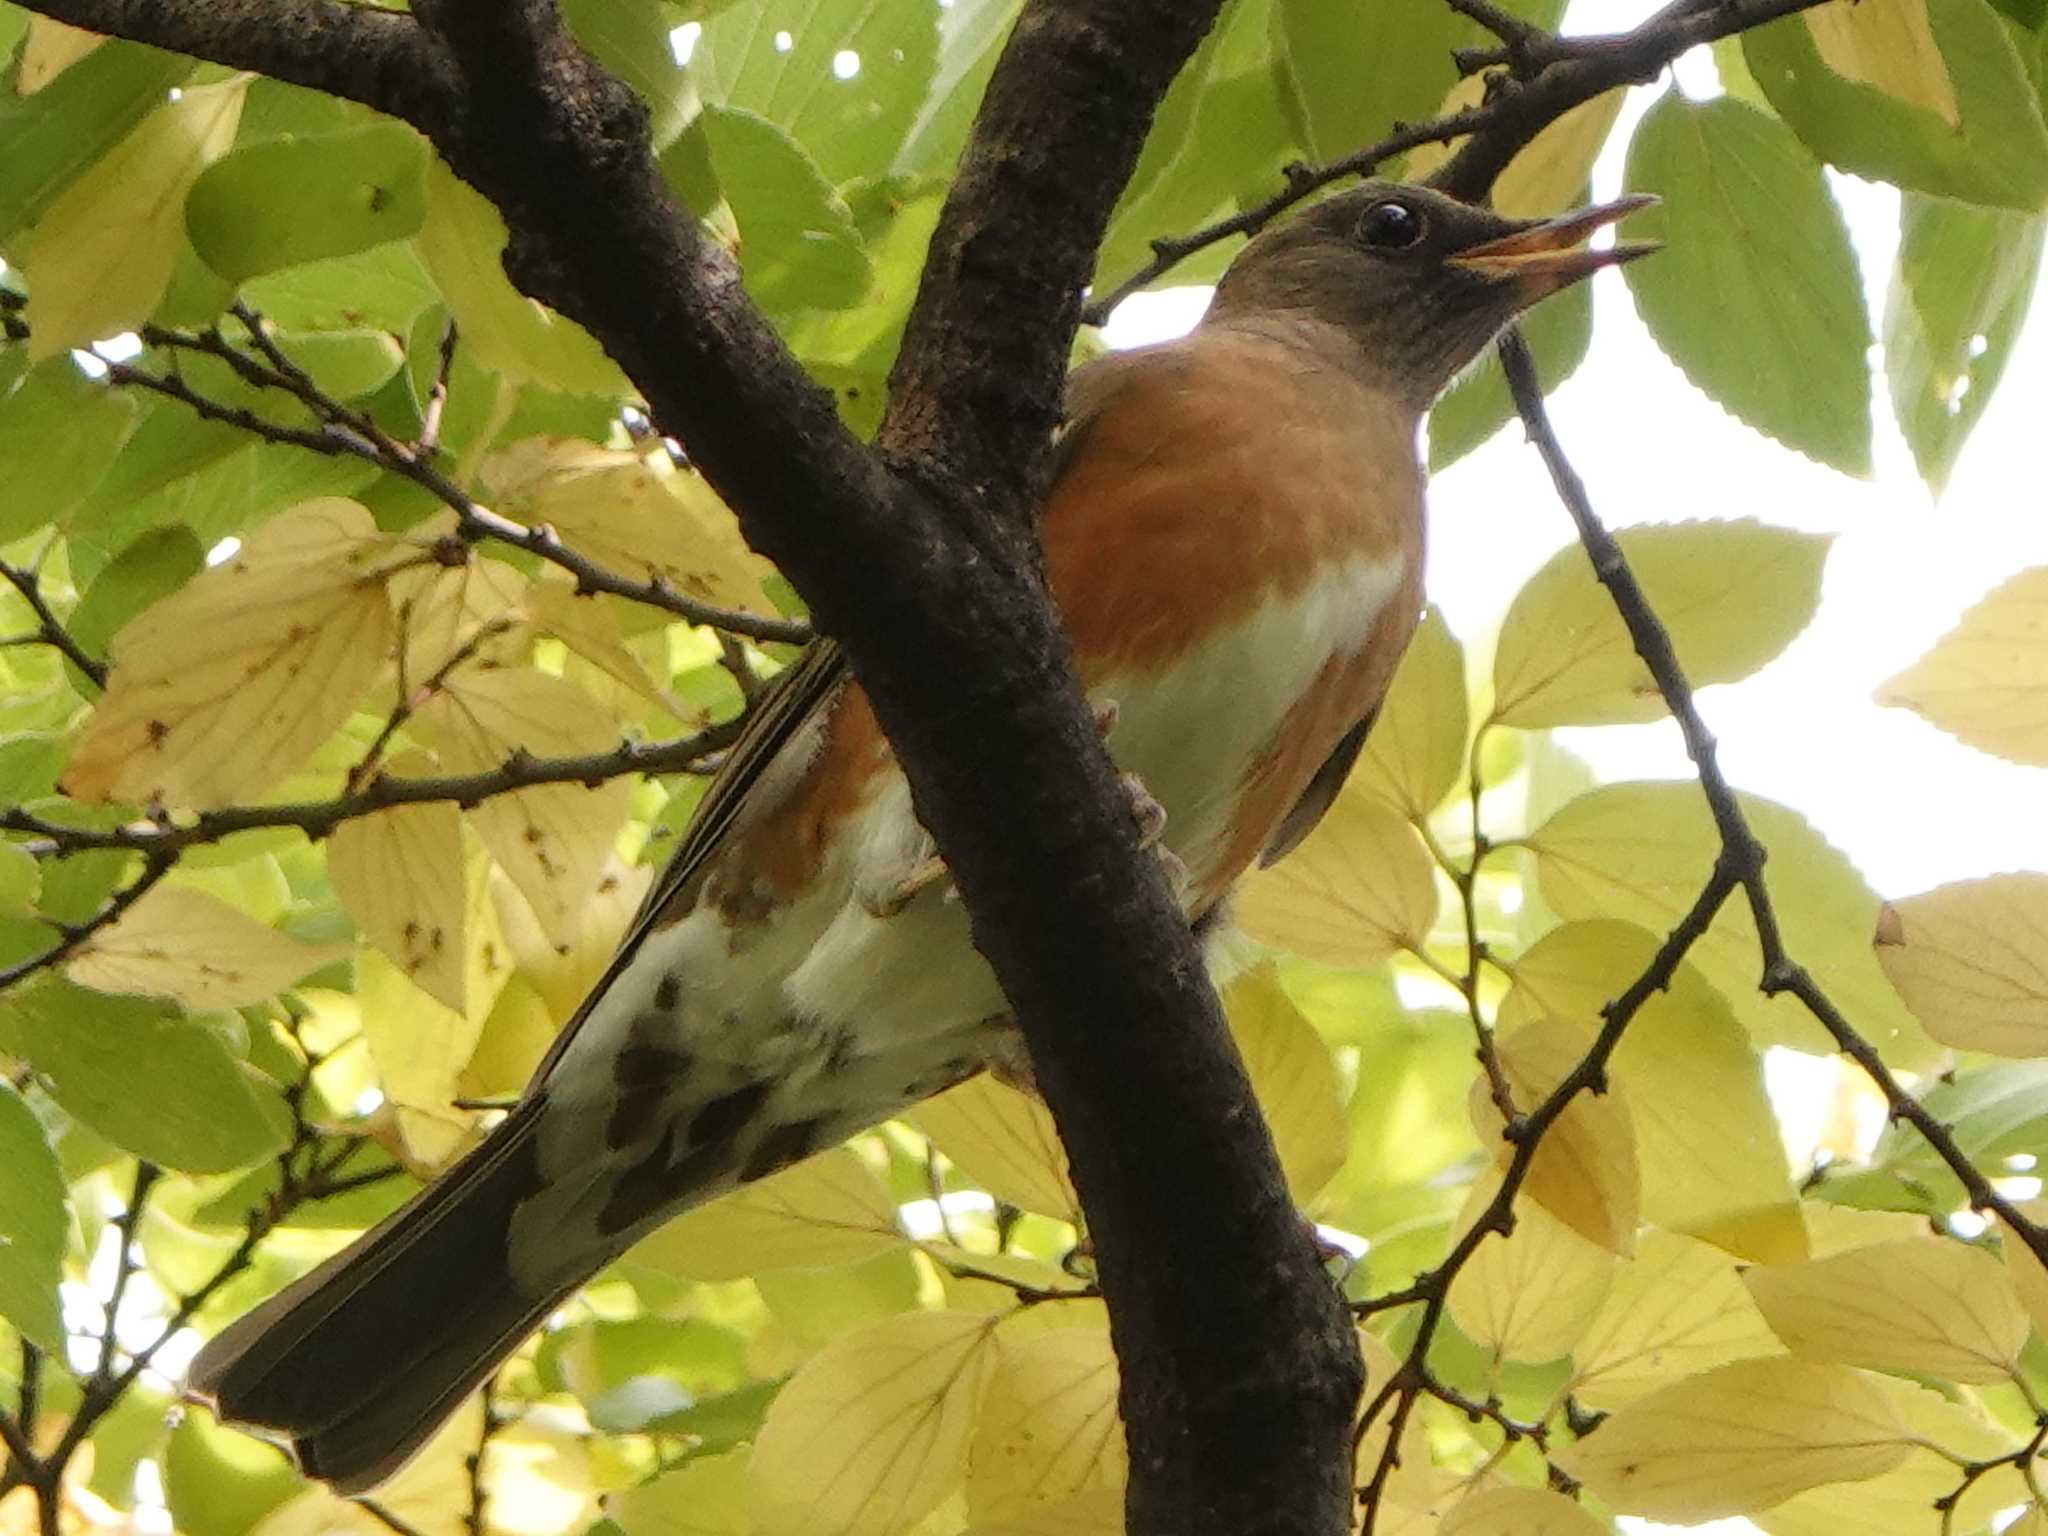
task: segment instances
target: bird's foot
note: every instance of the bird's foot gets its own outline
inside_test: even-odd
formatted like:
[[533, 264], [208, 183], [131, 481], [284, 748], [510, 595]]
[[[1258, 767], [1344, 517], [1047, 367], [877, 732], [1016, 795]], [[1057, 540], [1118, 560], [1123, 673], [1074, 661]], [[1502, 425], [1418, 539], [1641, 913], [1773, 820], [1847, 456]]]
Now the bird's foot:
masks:
[[1122, 773], [1120, 778], [1138, 826], [1141, 850], [1151, 851], [1159, 862], [1177, 899], [1184, 902], [1191, 883], [1191, 877], [1186, 865], [1163, 841], [1168, 813], [1136, 774]]
[[859, 899], [862, 907], [872, 918], [885, 919], [899, 915], [925, 890], [942, 885], [953, 895], [950, 871], [942, 858], [934, 853], [917, 862], [903, 878], [889, 885], [862, 890]]

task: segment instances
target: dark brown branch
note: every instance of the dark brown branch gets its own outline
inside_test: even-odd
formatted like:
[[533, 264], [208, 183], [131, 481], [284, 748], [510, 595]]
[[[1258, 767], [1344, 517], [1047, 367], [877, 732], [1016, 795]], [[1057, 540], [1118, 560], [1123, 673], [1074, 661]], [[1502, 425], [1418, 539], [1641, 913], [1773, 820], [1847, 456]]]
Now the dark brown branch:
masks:
[[1788, 993], [1798, 999], [1829, 1034], [1840, 1051], [1855, 1061], [1881, 1090], [1891, 1118], [1912, 1125], [1962, 1184], [1974, 1209], [1996, 1213], [2044, 1264], [2048, 1264], [2048, 1232], [1995, 1189], [1957, 1144], [1951, 1132], [1899, 1083], [1874, 1046], [1855, 1029], [1804, 967], [1789, 956], [1764, 876], [1765, 854], [1717, 760], [1714, 741], [1700, 717], [1666, 630], [1651, 608], [1619, 548], [1594, 511], [1584, 487], [1549, 423], [1533, 361], [1519, 332], [1509, 332], [1499, 349], [1510, 388], [1524, 423], [1580, 533], [1597, 578], [1606, 587], [1640, 655], [1679, 724], [1722, 843], [1721, 863], [1742, 889], [1757, 929], [1761, 959], [1760, 988], [1768, 997]]
[[36, 630], [23, 638], [55, 648], [95, 685], [104, 689], [106, 678], [106, 665], [84, 650], [57, 617], [42, 594], [37, 572], [32, 568], [22, 568], [0, 560], [0, 576], [19, 593], [29, 606], [37, 624]]
[[743, 724], [736, 719], [688, 736], [658, 743], [624, 743], [608, 752], [580, 757], [542, 758], [516, 753], [498, 768], [478, 774], [423, 777], [376, 777], [357, 791], [323, 801], [235, 807], [202, 812], [185, 822], [139, 823], [111, 829], [75, 828], [17, 809], [0, 809], [0, 830], [28, 835], [28, 850], [39, 857], [62, 857], [82, 852], [111, 849], [130, 850], [168, 861], [192, 847], [219, 842], [235, 834], [263, 828], [296, 828], [315, 840], [329, 835], [342, 822], [399, 806], [451, 801], [466, 809], [494, 796], [544, 784], [574, 783], [594, 787], [621, 776], [680, 772], [732, 744]]

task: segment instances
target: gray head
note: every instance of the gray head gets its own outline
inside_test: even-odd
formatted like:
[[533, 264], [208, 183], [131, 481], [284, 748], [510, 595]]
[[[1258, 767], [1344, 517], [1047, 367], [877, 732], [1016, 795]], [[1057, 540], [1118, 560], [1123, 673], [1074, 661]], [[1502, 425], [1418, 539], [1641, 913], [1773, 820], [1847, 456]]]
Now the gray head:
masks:
[[1311, 316], [1340, 328], [1357, 342], [1361, 367], [1421, 411], [1520, 311], [1600, 269], [1651, 251], [1651, 243], [1622, 243], [1597, 251], [1581, 244], [1597, 230], [1654, 200], [1634, 196], [1544, 220], [1515, 220], [1422, 187], [1370, 180], [1325, 200], [1253, 239], [1221, 278], [1210, 313], [1212, 321], [1271, 314]]

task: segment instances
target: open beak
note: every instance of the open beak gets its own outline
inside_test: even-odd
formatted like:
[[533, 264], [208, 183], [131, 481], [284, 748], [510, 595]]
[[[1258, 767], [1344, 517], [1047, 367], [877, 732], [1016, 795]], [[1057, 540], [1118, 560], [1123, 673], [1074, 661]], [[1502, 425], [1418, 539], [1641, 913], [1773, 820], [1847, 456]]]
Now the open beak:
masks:
[[1532, 290], [1531, 299], [1562, 289], [1604, 267], [1618, 265], [1660, 249], [1657, 241], [1619, 241], [1598, 250], [1584, 244], [1594, 233], [1628, 215], [1656, 204], [1657, 197], [1640, 193], [1529, 224], [1445, 258], [1448, 264], [1502, 280], [1511, 280]]

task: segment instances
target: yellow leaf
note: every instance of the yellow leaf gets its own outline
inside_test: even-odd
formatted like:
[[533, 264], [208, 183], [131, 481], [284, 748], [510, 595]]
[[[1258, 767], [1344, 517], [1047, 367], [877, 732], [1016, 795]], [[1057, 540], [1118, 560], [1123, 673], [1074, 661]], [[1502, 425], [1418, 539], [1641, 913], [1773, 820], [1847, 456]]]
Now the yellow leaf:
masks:
[[781, 1267], [817, 1268], [854, 1262], [905, 1244], [889, 1194], [853, 1151], [841, 1146], [804, 1161], [669, 1222], [632, 1249], [628, 1261], [697, 1280], [726, 1280]]
[[1278, 865], [1250, 873], [1240, 885], [1235, 911], [1240, 926], [1259, 942], [1334, 966], [1353, 969], [1377, 964], [1399, 948], [1420, 946], [1434, 921], [1438, 895], [1430, 860], [1412, 827], [1400, 816], [1359, 792], [1346, 788], [1314, 831]]
[[1069, 1179], [1067, 1158], [1050, 1114], [1039, 1101], [983, 1074], [918, 1105], [904, 1117], [939, 1147], [966, 1175], [995, 1197], [1028, 1210], [1078, 1223], [1081, 1205]]
[[2019, 572], [1979, 601], [1921, 659], [1880, 686], [1875, 697], [1880, 704], [1910, 709], [1973, 747], [2022, 764], [2048, 767], [2048, 565]]
[[[1650, 601], [1665, 624], [1693, 685], [1734, 682], [1769, 662], [1806, 625], [1818, 603], [1820, 573], [1830, 539], [1742, 519], [1629, 528], [1616, 535]], [[1517, 593], [1502, 623], [1494, 658], [1495, 721], [1522, 727], [1642, 722], [1660, 718], [1668, 711], [1611, 600], [1575, 544], [1554, 555]]]
[[549, 578], [532, 584], [526, 606], [534, 629], [558, 639], [570, 650], [633, 693], [678, 719], [709, 723], [701, 711], [693, 711], [651, 677], [646, 666], [625, 646], [614, 611], [598, 595], [577, 595], [571, 577]]
[[1280, 1156], [1289, 1188], [1297, 1203], [1307, 1203], [1345, 1163], [1348, 1137], [1336, 1067], [1329, 1048], [1282, 988], [1271, 965], [1258, 967], [1233, 983], [1223, 997], [1230, 1026]]
[[[328, 842], [328, 869], [337, 896], [369, 940], [425, 992], [459, 1014], [466, 1010], [469, 896], [460, 813], [451, 802], [402, 807], [342, 823]], [[393, 772], [417, 773], [416, 762], [393, 763]]]
[[1545, 1489], [1501, 1487], [1479, 1491], [1457, 1505], [1440, 1526], [1441, 1536], [1608, 1536], [1611, 1527], [1559, 1492]]
[[961, 1481], [978, 1408], [996, 1358], [992, 1320], [969, 1313], [917, 1312], [892, 1317], [836, 1340], [804, 1365], [776, 1397], [760, 1430], [750, 1470], [753, 1529], [757, 1536], [894, 1536], [940, 1503]]
[[1562, 1467], [1617, 1510], [1658, 1520], [1692, 1523], [1767, 1508], [1811, 1487], [1877, 1477], [1903, 1462], [1911, 1447], [1892, 1403], [1872, 1380], [1847, 1367], [1776, 1357], [1735, 1362], [1679, 1382], [1616, 1412], [1592, 1434], [1555, 1456]]
[[[1498, 1359], [1536, 1361], [1567, 1355], [1601, 1310], [1618, 1263], [1611, 1253], [1581, 1237], [1534, 1202], [1517, 1200], [1512, 1234], [1485, 1238], [1453, 1282], [1449, 1294], [1449, 1311], [1461, 1330]], [[1501, 1187], [1498, 1173], [1489, 1168], [1475, 1181], [1455, 1230], [1462, 1236]]]
[[[1779, 1130], [1767, 1093], [1760, 1060], [1722, 996], [1691, 965], [1681, 965], [1667, 990], [1652, 995], [1635, 1016], [1612, 1060], [1609, 1076], [1625, 1090], [1640, 1167], [1642, 1216], [1657, 1226], [1703, 1238], [1744, 1257], [1768, 1263], [1803, 1258], [1808, 1248]], [[1515, 962], [1515, 985], [1499, 1011], [1501, 1029], [1544, 1016], [1571, 1021], [1589, 1043], [1597, 1030], [1598, 1010], [1642, 973], [1659, 941], [1647, 931], [1619, 921], [1585, 921], [1555, 929]]]
[[[1632, 1252], [1639, 1215], [1640, 1183], [1635, 1135], [1627, 1102], [1618, 1083], [1602, 1094], [1577, 1094], [1540, 1140], [1521, 1191], [1581, 1236], [1620, 1256]], [[1543, 1018], [1496, 1039], [1496, 1050], [1518, 1113], [1527, 1115], [1581, 1062], [1592, 1039], [1586, 1030], [1561, 1020]], [[1515, 1150], [1504, 1136], [1505, 1123], [1483, 1075], [1471, 1087], [1467, 1104], [1482, 1145], [1492, 1148], [1497, 1166], [1505, 1170]]]
[[[1619, 918], [1664, 935], [1689, 910], [1710, 873], [1720, 844], [1698, 785], [1688, 781], [1606, 785], [1569, 801], [1530, 836], [1542, 898], [1561, 919]], [[1761, 797], [1741, 795], [1742, 808], [1770, 856], [1765, 874], [1790, 954], [1805, 965], [1837, 1006], [1897, 1069], [1925, 1070], [1942, 1059], [1887, 983], [1867, 944], [1881, 904], [1858, 872], [1797, 813]], [[1739, 894], [1729, 901], [1689, 957], [1728, 998], [1754, 1039], [1816, 1053], [1831, 1053], [1833, 1042], [1796, 1000], [1786, 995], [1767, 1002], [1756, 989], [1761, 964], [1753, 920]]]
[[605, 1502], [606, 1514], [629, 1536], [748, 1536], [747, 1501], [747, 1451], [734, 1451], [719, 1455], [694, 1458], [681, 1467], [624, 1492], [611, 1495]]
[[395, 1113], [409, 1161], [420, 1168], [436, 1168], [460, 1150], [468, 1138], [472, 1117], [454, 1107], [458, 1079], [477, 1043], [487, 1005], [468, 1015], [450, 1009], [414, 984], [384, 956], [373, 949], [358, 956], [356, 997], [361, 1011], [363, 1035], [378, 1072], [380, 1089]]
[[650, 580], [662, 579], [684, 594], [710, 603], [768, 614], [775, 611], [762, 590], [757, 562], [740, 537], [736, 520], [698, 473], [674, 468], [664, 453], [643, 455], [607, 449], [578, 438], [528, 438], [495, 453], [482, 465], [481, 476], [500, 499], [500, 510], [525, 522], [550, 525], [566, 544], [609, 569]]
[[1574, 1396], [1592, 1408], [1612, 1409], [1634, 1401], [1674, 1381], [1738, 1359], [1779, 1353], [1781, 1347], [1739, 1279], [1737, 1266], [1727, 1252], [1676, 1233], [1652, 1232], [1640, 1243], [1633, 1259], [1620, 1268], [1603, 1308], [1575, 1348]]
[[975, 1523], [960, 1536], [1123, 1536], [1125, 1528], [1122, 1490], [1093, 1490], [1057, 1504], [1017, 1510], [990, 1523]]
[[1450, 790], [1464, 764], [1467, 718], [1463, 649], [1433, 605], [1415, 632], [1375, 718], [1349, 789], [1375, 798], [1414, 821], [1426, 817]]
[[74, 954], [65, 969], [72, 980], [101, 991], [167, 997], [195, 1009], [233, 1008], [271, 997], [314, 969], [348, 954], [348, 944], [308, 945], [253, 920], [208, 894], [173, 886], [159, 886], [139, 898], [117, 922], [93, 935]]
[[503, 1427], [488, 1442], [481, 1474], [488, 1493], [489, 1529], [499, 1536], [560, 1536], [564, 1533], [588, 1531], [598, 1514], [589, 1442], [572, 1427], [548, 1416], [530, 1415]]
[[489, 664], [515, 665], [525, 658], [530, 638], [520, 626], [526, 615], [525, 602], [532, 582], [505, 562], [477, 555], [455, 538], [453, 513], [430, 519], [405, 534], [398, 544], [421, 551], [458, 551], [464, 556], [451, 565], [445, 556], [418, 561], [394, 573], [387, 586], [401, 641], [398, 650], [403, 691], [410, 694], [451, 664], [470, 669]]
[[[1873, 1381], [1890, 1400], [1901, 1423], [1919, 1441], [1900, 1464], [1880, 1477], [1819, 1487], [1749, 1517], [1770, 1536], [1911, 1536], [1938, 1531], [1937, 1501], [1952, 1498], [1962, 1481], [1957, 1466], [1964, 1461], [1991, 1462], [2018, 1448], [2013, 1435], [1989, 1421], [1971, 1400], [1952, 1402], [1939, 1393], [1904, 1380], [1879, 1377]], [[1957, 1503], [1952, 1524], [1955, 1531], [1984, 1531], [1996, 1515], [2026, 1498], [2026, 1487], [2017, 1470], [2008, 1464], [1977, 1478]]]
[[437, 156], [429, 165], [426, 178], [427, 216], [415, 243], [420, 256], [454, 313], [466, 351], [487, 371], [571, 394], [622, 396], [631, 392], [621, 373], [595, 340], [582, 327], [516, 291], [503, 272], [502, 256], [508, 237], [502, 218], [486, 199], [461, 182]]
[[366, 509], [351, 501], [330, 497], [301, 504], [258, 527], [236, 554], [135, 618], [112, 641], [110, 683], [65, 771], [65, 788], [83, 800], [119, 799], [206, 808], [234, 803], [268, 787], [299, 764], [345, 720], [386, 661], [392, 622], [382, 583], [370, 566], [385, 544]]
[[490, 870], [489, 889], [496, 918], [519, 974], [531, 983], [555, 1019], [568, 1019], [608, 966], [657, 871], [653, 865], [628, 866], [614, 854], [608, 856], [576, 936], [564, 946], [544, 932], [532, 906], [501, 868]]
[[[560, 948], [577, 942], [630, 805], [631, 785], [616, 778], [592, 789], [579, 784], [546, 785], [485, 799], [469, 812], [471, 823], [493, 857], [529, 903], [547, 941]], [[562, 679], [524, 667], [458, 668], [414, 717], [413, 729], [453, 773], [477, 773], [499, 768], [516, 750], [541, 755], [580, 755], [608, 750], [620, 740], [615, 722], [588, 694]]]
[[38, 15], [29, 17], [29, 30], [21, 48], [16, 70], [15, 87], [17, 95], [26, 97], [40, 90], [64, 70], [93, 51], [107, 40], [105, 36]]
[[1751, 1268], [1743, 1277], [1766, 1320], [1790, 1350], [1803, 1357], [1885, 1370], [1920, 1372], [1964, 1383], [1995, 1383], [2011, 1376], [2029, 1324], [2011, 1281], [1994, 1258], [1955, 1240], [1927, 1236], [1874, 1245], [1803, 1263]]
[[1925, 0], [1841, 0], [1805, 12], [1805, 20], [1822, 60], [1838, 75], [1870, 86], [1938, 116], [1952, 129], [1960, 129], [1961, 119], [1951, 76], [1932, 31]]
[[46, 210], [29, 238], [23, 262], [28, 278], [29, 359], [31, 364], [142, 324], [160, 301], [185, 240], [183, 209], [186, 194], [201, 171], [230, 148], [238, 125], [247, 76], [212, 85], [190, 88], [149, 115], [116, 146], [68, 186]]
[[2038, 1504], [2030, 1504], [2025, 1513], [2015, 1522], [2006, 1528], [2001, 1536], [2048, 1536], [2048, 1509]]
[[1122, 1490], [1129, 1470], [1118, 1406], [1118, 1369], [1107, 1329], [1066, 1327], [1003, 1343], [970, 1449], [966, 1484], [969, 1509], [977, 1519], [986, 1520], [1063, 1502], [1090, 1489]]
[[2026, 1058], [2048, 1054], [2048, 874], [2014, 873], [1956, 882], [1889, 903], [1879, 915], [1875, 951], [1878, 962], [1908, 1006], [1936, 1040], [1958, 1048]]
[[[2048, 1268], [2004, 1218], [1999, 1216], [2001, 1256], [2016, 1293], [2036, 1329], [2048, 1338]], [[2035, 1200], [2019, 1207], [2021, 1213], [2037, 1226], [2048, 1226], [2048, 1200]]]
[[[1566, 210], [1583, 196], [1594, 163], [1617, 116], [1625, 91], [1616, 89], [1576, 106], [1543, 129], [1510, 163], [1494, 184], [1491, 201], [1499, 213], [1518, 218], [1547, 217]], [[1403, 172], [1409, 180], [1420, 180], [1451, 156], [1465, 141], [1462, 137], [1445, 145], [1428, 144], [1412, 151]], [[1440, 116], [1480, 106], [1486, 87], [1485, 77], [1477, 73], [1462, 77], [1448, 92], [1439, 109]]]

